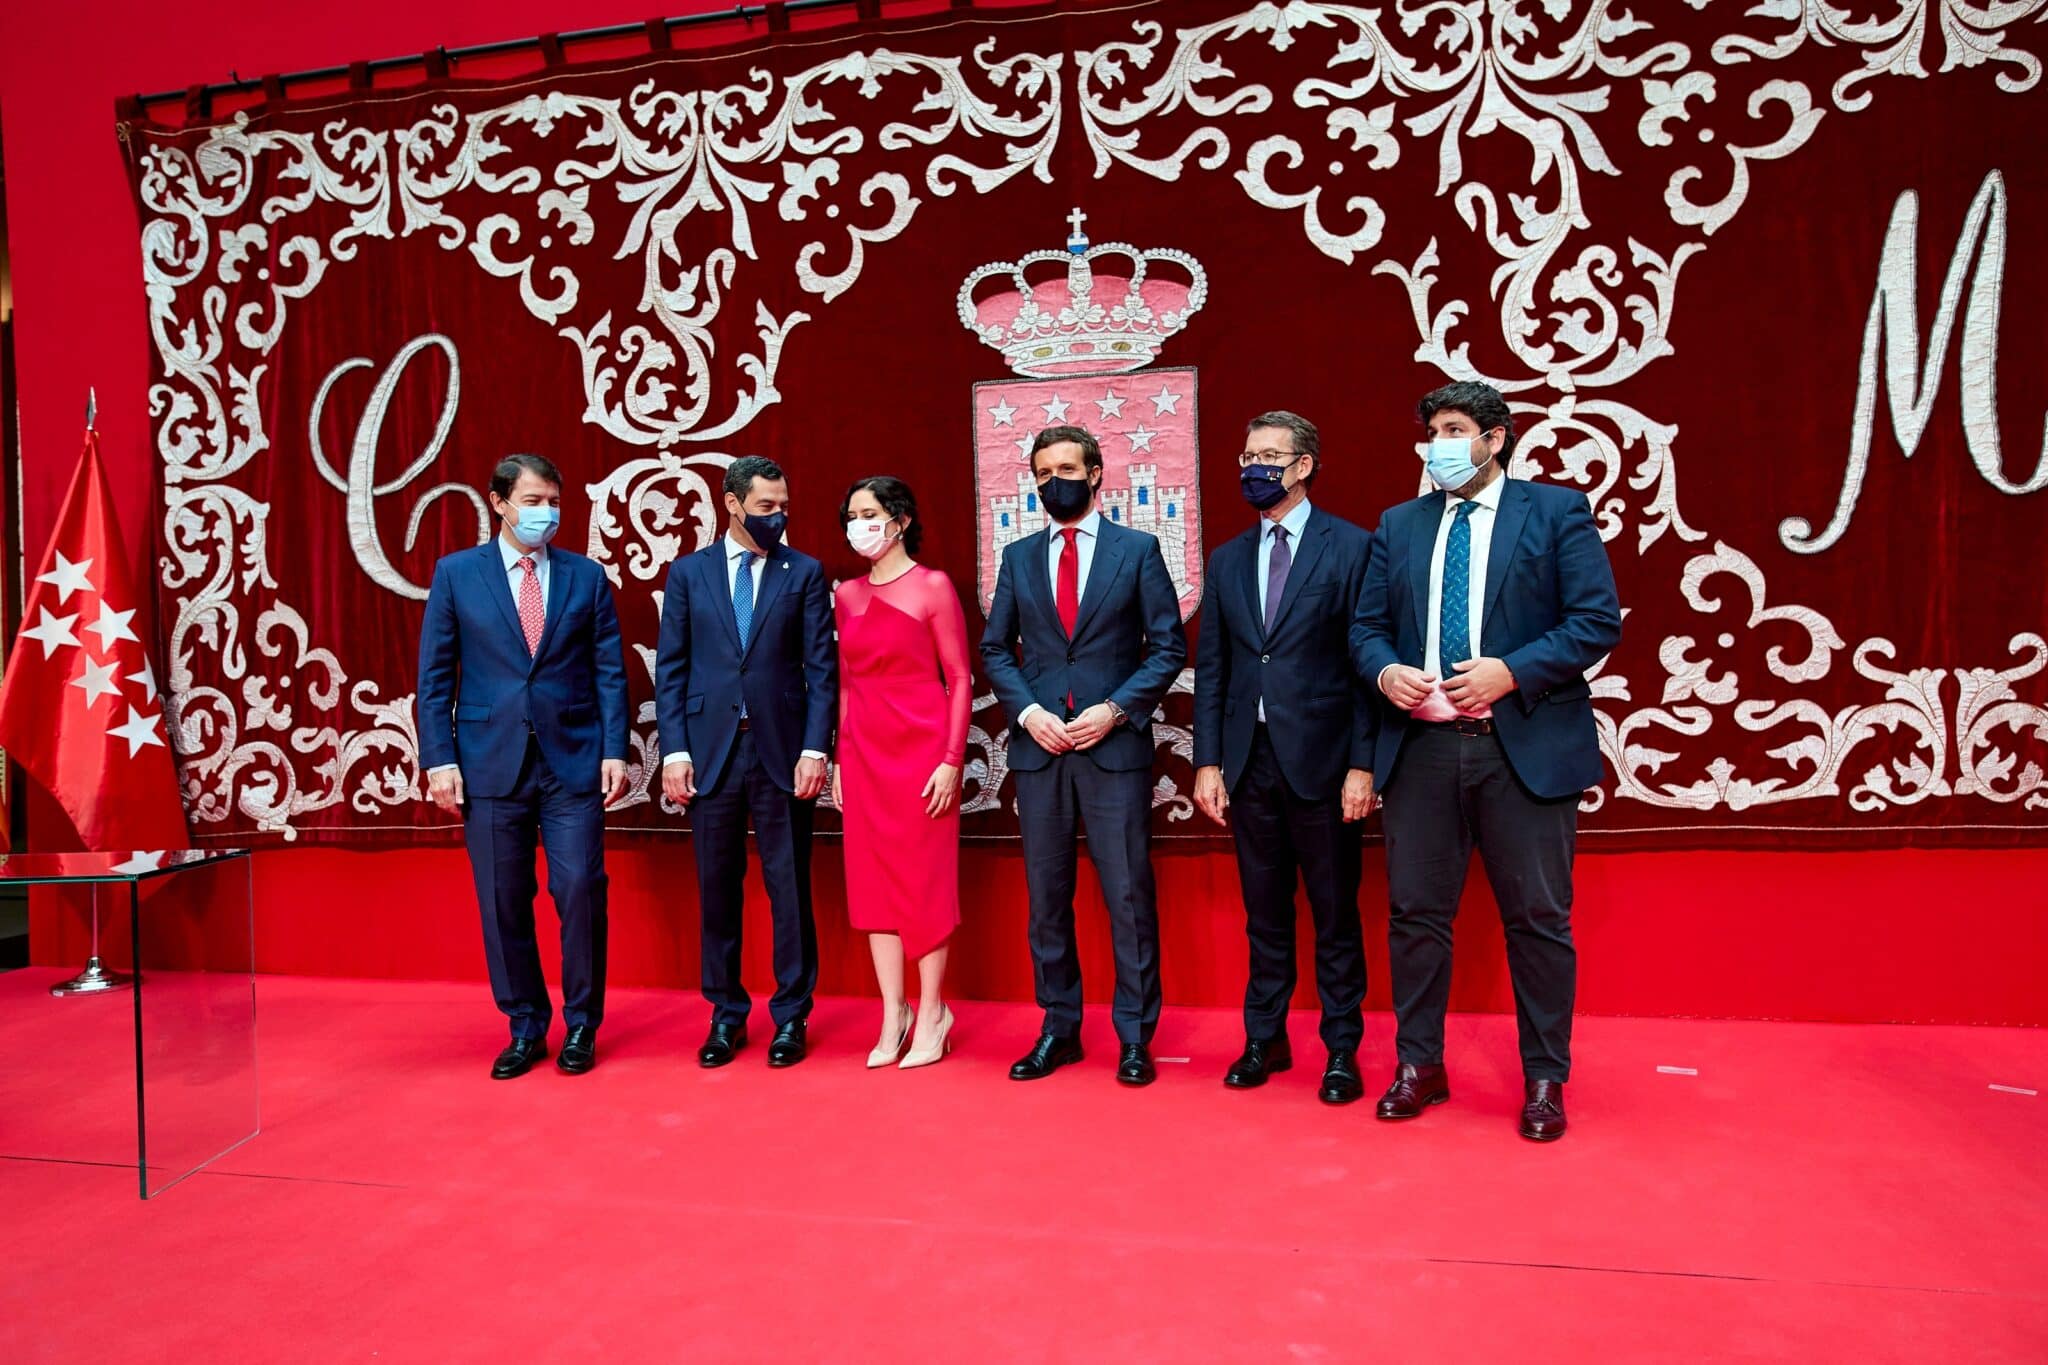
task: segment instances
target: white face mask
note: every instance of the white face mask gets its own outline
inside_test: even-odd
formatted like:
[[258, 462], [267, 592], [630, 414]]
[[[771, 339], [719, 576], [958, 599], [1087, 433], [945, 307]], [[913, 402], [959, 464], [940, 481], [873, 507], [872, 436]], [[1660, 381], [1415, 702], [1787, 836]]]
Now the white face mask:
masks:
[[846, 522], [846, 535], [849, 545], [856, 553], [869, 560], [879, 559], [893, 542], [895, 538], [889, 535], [889, 523], [877, 520], [856, 519]]

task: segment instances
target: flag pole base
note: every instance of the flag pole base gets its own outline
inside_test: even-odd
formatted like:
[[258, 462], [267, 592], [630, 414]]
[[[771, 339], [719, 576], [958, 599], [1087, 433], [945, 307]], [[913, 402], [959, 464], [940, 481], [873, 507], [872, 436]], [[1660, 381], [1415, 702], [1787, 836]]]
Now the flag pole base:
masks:
[[50, 988], [50, 994], [59, 997], [108, 993], [128, 989], [132, 984], [132, 977], [126, 974], [110, 971], [103, 964], [99, 956], [95, 954], [90, 958], [82, 971], [74, 977], [56, 984]]

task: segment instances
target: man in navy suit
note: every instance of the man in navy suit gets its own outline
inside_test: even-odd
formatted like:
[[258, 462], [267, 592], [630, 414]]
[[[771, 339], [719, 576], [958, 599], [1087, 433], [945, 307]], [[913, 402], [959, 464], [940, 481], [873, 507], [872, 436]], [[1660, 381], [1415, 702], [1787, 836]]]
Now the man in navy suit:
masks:
[[1054, 426], [1036, 435], [1029, 461], [1050, 525], [1005, 547], [981, 646], [987, 673], [1012, 722], [1007, 761], [1015, 779], [1028, 891], [1037, 1001], [1046, 1013], [1041, 1038], [1011, 1072], [1013, 1080], [1039, 1079], [1081, 1058], [1082, 991], [1074, 927], [1078, 826], [1083, 826], [1108, 910], [1117, 961], [1112, 1017], [1123, 1049], [1116, 1078], [1127, 1085], [1147, 1085], [1156, 1077], [1149, 1047], [1160, 1009], [1156, 896], [1149, 854], [1152, 761], [1151, 716], [1187, 658], [1178, 600], [1157, 539], [1104, 518], [1093, 506], [1102, 482], [1102, 453], [1093, 435], [1075, 426]]
[[1370, 556], [1370, 533], [1311, 504], [1308, 494], [1320, 468], [1319, 432], [1293, 412], [1275, 411], [1253, 419], [1239, 460], [1242, 493], [1258, 514], [1254, 526], [1221, 546], [1209, 559], [1197, 639], [1193, 741], [1196, 806], [1233, 830], [1251, 956], [1245, 1004], [1246, 1048], [1224, 1077], [1230, 1088], [1254, 1088], [1293, 1064], [1285, 1017], [1296, 980], [1296, 877], [1305, 885], [1315, 925], [1316, 979], [1322, 1007], [1321, 1037], [1329, 1053], [1319, 1097], [1333, 1105], [1354, 1102], [1365, 1094], [1357, 1053], [1362, 1041], [1366, 967], [1357, 897], [1361, 875], [1361, 824], [1372, 808], [1375, 706], [1349, 663], [1348, 635]]
[[1611, 567], [1583, 491], [1504, 477], [1515, 442], [1512, 416], [1500, 393], [1482, 383], [1461, 381], [1427, 394], [1418, 408], [1430, 441], [1426, 467], [1438, 491], [1388, 510], [1379, 529], [1351, 637], [1354, 665], [1388, 700], [1373, 766], [1383, 798], [1391, 908], [1390, 957], [1397, 1023], [1397, 1072], [1377, 1111], [1382, 1119], [1408, 1119], [1449, 1098], [1442, 1051], [1451, 966], [1452, 923], [1475, 844], [1500, 907], [1516, 1001], [1525, 1097], [1519, 1132], [1537, 1142], [1562, 1136], [1576, 970], [1570, 922], [1576, 813], [1581, 794], [1603, 776], [1586, 672], [1618, 644], [1622, 619]]
[[698, 1055], [703, 1067], [723, 1067], [744, 1047], [751, 1000], [741, 980], [741, 933], [748, 816], [752, 816], [773, 922], [775, 989], [769, 1009], [777, 1029], [767, 1054], [770, 1066], [787, 1067], [803, 1060], [819, 960], [811, 896], [810, 855], [816, 801], [825, 786], [837, 707], [836, 645], [830, 597], [820, 562], [782, 545], [790, 494], [783, 470], [771, 460], [753, 455], [732, 461], [723, 483], [728, 533], [707, 548], [673, 562], [667, 578], [656, 664], [657, 721], [663, 754], [663, 790], [671, 801], [691, 812], [700, 900], [702, 989], [713, 1010], [710, 1032]]
[[628, 693], [621, 636], [608, 578], [592, 560], [549, 544], [559, 526], [561, 477], [550, 460], [521, 453], [502, 460], [492, 472], [489, 502], [499, 518], [499, 534], [485, 545], [448, 555], [436, 564], [422, 629], [417, 698], [420, 753], [431, 799], [449, 813], [461, 813], [477, 891], [494, 997], [511, 1024], [511, 1041], [493, 1064], [494, 1079], [514, 1078], [545, 1057], [551, 1009], [535, 933], [535, 842], [546, 850], [549, 889], [560, 920], [565, 1038], [556, 1061], [562, 1072], [577, 1074], [593, 1067], [605, 989], [608, 883], [604, 864], [603, 811], [624, 793], [627, 781]]

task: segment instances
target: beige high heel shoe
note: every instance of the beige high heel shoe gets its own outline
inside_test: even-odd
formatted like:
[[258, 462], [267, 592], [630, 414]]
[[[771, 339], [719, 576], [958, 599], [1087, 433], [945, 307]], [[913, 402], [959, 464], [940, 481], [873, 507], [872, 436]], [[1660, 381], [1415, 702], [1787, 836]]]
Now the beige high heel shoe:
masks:
[[894, 1065], [902, 1057], [911, 1037], [915, 1018], [915, 1007], [907, 1004], [904, 1009], [902, 1028], [894, 1044], [886, 1047], [879, 1046], [870, 1053], [866, 1063], [869, 1070]]
[[954, 1018], [949, 1006], [942, 1005], [942, 1017], [937, 1029], [937, 1036], [931, 1044], [921, 1049], [914, 1049], [906, 1053], [898, 1064], [899, 1069], [911, 1069], [936, 1063], [952, 1050], [950, 1034]]

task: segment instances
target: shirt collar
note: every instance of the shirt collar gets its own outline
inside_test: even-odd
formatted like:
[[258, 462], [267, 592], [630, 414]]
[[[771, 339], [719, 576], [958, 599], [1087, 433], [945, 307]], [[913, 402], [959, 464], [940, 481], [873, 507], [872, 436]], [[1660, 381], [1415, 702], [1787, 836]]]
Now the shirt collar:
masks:
[[543, 546], [538, 549], [529, 551], [510, 542], [506, 536], [501, 534], [496, 538], [504, 565], [508, 573], [516, 569], [521, 557], [529, 554], [535, 559], [536, 571], [547, 562], [547, 547]]
[[1497, 511], [1507, 480], [1506, 476], [1495, 479], [1479, 492], [1469, 499], [1463, 499], [1451, 494], [1447, 499], [1446, 508], [1450, 509], [1465, 501], [1470, 501], [1490, 511]]
[[1265, 529], [1262, 533], [1265, 539], [1271, 540], [1274, 528], [1283, 528], [1287, 531], [1290, 544], [1299, 545], [1307, 522], [1311, 514], [1312, 506], [1308, 498], [1304, 497], [1301, 502], [1277, 523], [1262, 517]]
[[764, 559], [767, 557], [758, 551], [750, 550], [741, 544], [729, 532], [725, 538], [725, 556], [730, 560], [742, 554], [753, 554]]
[[[1098, 536], [1102, 519], [1099, 509], [1091, 508], [1087, 515], [1073, 524], [1071, 528], [1092, 539]], [[1049, 534], [1054, 538], [1058, 538], [1067, 527], [1054, 522], [1049, 525]]]

